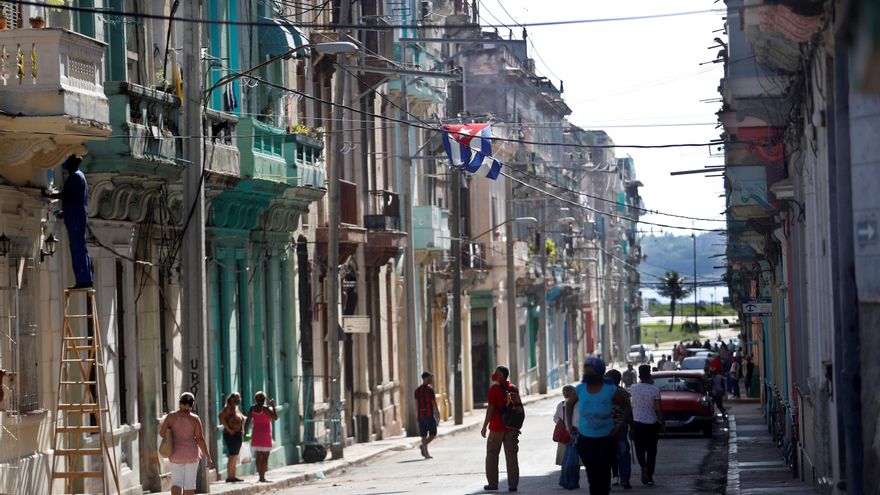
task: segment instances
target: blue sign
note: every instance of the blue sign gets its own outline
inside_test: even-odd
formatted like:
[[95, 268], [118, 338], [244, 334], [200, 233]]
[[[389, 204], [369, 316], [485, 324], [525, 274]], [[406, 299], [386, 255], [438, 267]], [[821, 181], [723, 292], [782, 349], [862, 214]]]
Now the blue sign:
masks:
[[770, 316], [772, 313], [772, 302], [768, 299], [747, 299], [743, 301], [743, 316]]
[[877, 241], [877, 223], [873, 219], [868, 221], [858, 222], [856, 228], [857, 240], [859, 244], [876, 243]]

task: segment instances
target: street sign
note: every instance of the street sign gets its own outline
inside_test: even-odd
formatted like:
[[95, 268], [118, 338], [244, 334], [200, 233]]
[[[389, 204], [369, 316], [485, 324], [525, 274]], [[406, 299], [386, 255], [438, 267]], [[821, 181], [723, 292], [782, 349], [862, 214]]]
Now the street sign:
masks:
[[772, 313], [772, 304], [770, 300], [766, 299], [748, 299], [743, 301], [743, 316], [770, 316]]
[[357, 334], [366, 334], [370, 333], [370, 316], [343, 316], [342, 321], [342, 325], [344, 333]]
[[872, 243], [876, 243], [878, 237], [877, 222], [873, 220], [858, 222], [856, 229], [858, 243], [863, 244]]

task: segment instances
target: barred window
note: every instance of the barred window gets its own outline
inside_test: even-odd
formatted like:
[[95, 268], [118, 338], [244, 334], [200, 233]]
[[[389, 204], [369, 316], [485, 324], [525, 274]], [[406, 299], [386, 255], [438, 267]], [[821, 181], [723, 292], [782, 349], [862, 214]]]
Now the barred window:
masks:
[[15, 373], [11, 380], [7, 379], [2, 383], [8, 394], [4, 406], [8, 410], [26, 413], [39, 409], [39, 392], [38, 341], [35, 304], [36, 296], [34, 284], [36, 280], [32, 245], [29, 238], [16, 237], [12, 240], [11, 251], [7, 256], [0, 282], [0, 305], [0, 367]]

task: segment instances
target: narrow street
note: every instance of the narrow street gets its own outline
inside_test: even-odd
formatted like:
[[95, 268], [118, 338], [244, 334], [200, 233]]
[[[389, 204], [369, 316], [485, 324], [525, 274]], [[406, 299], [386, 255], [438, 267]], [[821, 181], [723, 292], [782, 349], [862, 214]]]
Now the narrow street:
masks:
[[[321, 480], [279, 492], [287, 494], [354, 494], [364, 495], [425, 493], [440, 494], [467, 494], [486, 493], [481, 489], [485, 483], [484, 468], [485, 440], [481, 438], [477, 428], [457, 435], [439, 438], [429, 447], [433, 459], [423, 460], [417, 448], [381, 456], [371, 463], [340, 472]], [[696, 435], [675, 435], [660, 439], [655, 487], [645, 487], [638, 482], [639, 472], [637, 465], [633, 468], [633, 489], [627, 493], [653, 492], [665, 494], [723, 493], [723, 485], [715, 487], [702, 472], [710, 465], [713, 441]], [[556, 444], [551, 441], [553, 415], [558, 399], [548, 399], [526, 406], [527, 417], [520, 443], [520, 478], [519, 493], [540, 494], [553, 492], [566, 493], [558, 484], [559, 467], [555, 465]], [[499, 468], [501, 473], [500, 492], [506, 492], [506, 471], [502, 454]], [[587, 489], [586, 474], [582, 471], [580, 494]], [[625, 492], [619, 487], [612, 487], [613, 492]], [[726, 448], [714, 451], [723, 456]]]

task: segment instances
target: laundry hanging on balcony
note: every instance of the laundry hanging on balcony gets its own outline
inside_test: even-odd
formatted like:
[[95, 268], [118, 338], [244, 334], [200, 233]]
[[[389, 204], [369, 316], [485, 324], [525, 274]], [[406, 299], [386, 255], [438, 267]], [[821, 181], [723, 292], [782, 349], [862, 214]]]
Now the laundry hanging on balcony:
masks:
[[[503, 164], [492, 156], [491, 139], [491, 126], [487, 123], [472, 123], [470, 124], [457, 125], [451, 124], [443, 126], [443, 144], [452, 165], [470, 173], [476, 173], [482, 169], [486, 177], [493, 180], [497, 179]], [[488, 158], [492, 162], [484, 166], [484, 160]]]

